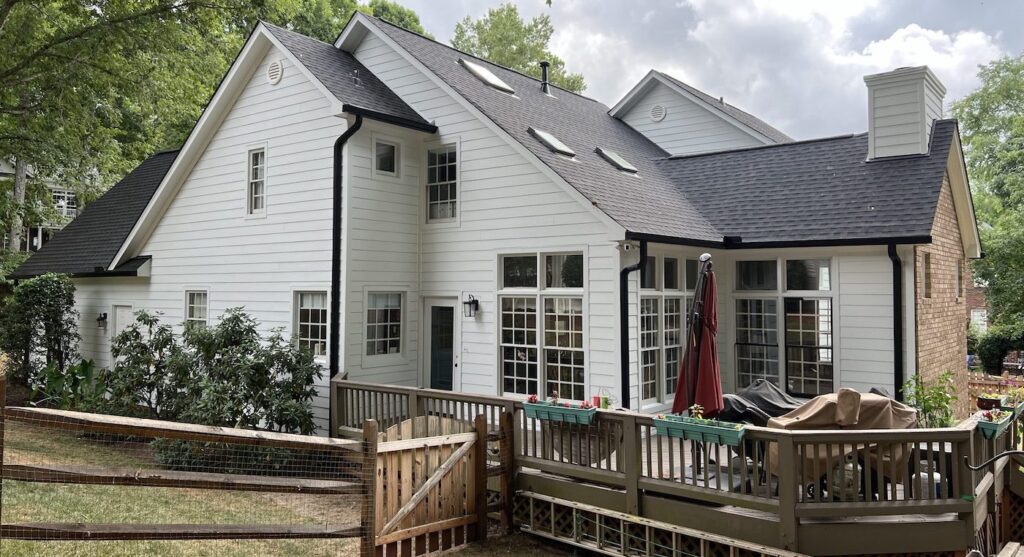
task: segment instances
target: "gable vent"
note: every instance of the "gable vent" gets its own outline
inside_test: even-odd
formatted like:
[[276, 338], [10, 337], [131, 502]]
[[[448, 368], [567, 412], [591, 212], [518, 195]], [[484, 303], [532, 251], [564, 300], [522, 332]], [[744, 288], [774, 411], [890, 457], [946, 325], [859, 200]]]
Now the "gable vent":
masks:
[[667, 113], [667, 109], [661, 105], [656, 105], [651, 108], [650, 113], [650, 117], [652, 121], [657, 122], [663, 121]]
[[267, 70], [267, 80], [271, 85], [275, 85], [279, 83], [283, 76], [283, 62], [279, 61], [274, 61], [269, 64]]

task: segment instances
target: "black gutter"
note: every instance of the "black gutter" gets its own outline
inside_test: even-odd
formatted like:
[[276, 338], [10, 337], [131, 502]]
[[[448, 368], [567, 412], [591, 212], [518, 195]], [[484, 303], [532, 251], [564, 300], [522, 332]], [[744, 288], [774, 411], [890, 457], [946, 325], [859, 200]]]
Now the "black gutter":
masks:
[[902, 387], [905, 381], [903, 340], [903, 291], [902, 262], [897, 252], [896, 244], [890, 243], [888, 247], [888, 255], [892, 263], [893, 283], [893, 332], [894, 338], [893, 342], [894, 358], [894, 396], [897, 401], [903, 401]]
[[[330, 311], [329, 358], [329, 380], [339, 373], [340, 331], [340, 313], [342, 208], [343, 183], [342, 179], [343, 157], [343, 149], [346, 142], [362, 127], [363, 119], [362, 114], [355, 114], [355, 120], [334, 143], [333, 152], [332, 243]], [[329, 437], [334, 435], [333, 410], [331, 408], [329, 428]]]
[[626, 409], [630, 408], [629, 354], [629, 317], [628, 313], [629, 297], [629, 274], [640, 269], [640, 280], [642, 285], [644, 277], [647, 254], [647, 241], [640, 241], [640, 257], [638, 263], [621, 269], [619, 286], [620, 290], [620, 356], [621, 378], [621, 407]]
[[766, 241], [743, 241], [740, 237], [728, 236], [721, 241], [700, 240], [626, 231], [626, 239], [668, 244], [723, 249], [754, 249], [804, 247], [829, 247], [932, 243], [931, 235], [900, 236], [865, 238], [833, 239]]
[[406, 128], [429, 133], [437, 133], [437, 126], [423, 121], [415, 121], [385, 113], [366, 109], [348, 104], [344, 104], [341, 109], [347, 113], [354, 115], [358, 117], [363, 117], [382, 122], [387, 123]]

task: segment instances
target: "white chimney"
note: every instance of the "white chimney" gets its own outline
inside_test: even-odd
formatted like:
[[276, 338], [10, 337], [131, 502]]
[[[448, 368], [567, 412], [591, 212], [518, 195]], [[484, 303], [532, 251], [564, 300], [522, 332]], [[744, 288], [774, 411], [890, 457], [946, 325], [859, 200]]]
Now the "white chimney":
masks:
[[864, 80], [868, 89], [868, 159], [906, 155], [923, 154], [928, 152], [932, 121], [943, 118], [943, 101], [946, 89], [926, 65], [917, 67], [901, 68], [888, 72], [865, 76]]

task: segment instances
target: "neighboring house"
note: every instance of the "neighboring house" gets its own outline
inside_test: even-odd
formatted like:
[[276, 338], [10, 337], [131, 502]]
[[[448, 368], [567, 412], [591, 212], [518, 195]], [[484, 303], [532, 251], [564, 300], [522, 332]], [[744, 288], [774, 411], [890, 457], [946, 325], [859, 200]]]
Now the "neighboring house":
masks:
[[[243, 306], [268, 328], [281, 327], [322, 356], [325, 367], [357, 380], [516, 396], [554, 391], [576, 400], [606, 391], [623, 406], [652, 412], [666, 408], [677, 380], [686, 310], [700, 253], [711, 253], [719, 282], [719, 354], [726, 391], [766, 378], [806, 397], [845, 387], [894, 391], [916, 372], [930, 378], [948, 369], [963, 373], [966, 356], [963, 277], [965, 260], [980, 256], [980, 245], [955, 121], [941, 119], [943, 88], [927, 68], [907, 68], [867, 77], [870, 125], [867, 133], [796, 142], [755, 117], [656, 71], [652, 72], [613, 108], [479, 59], [369, 16], [356, 14], [333, 46], [263, 23], [254, 31], [181, 151], [156, 155], [137, 168], [17, 271], [19, 277], [57, 270], [76, 275], [84, 354], [109, 366], [109, 340], [140, 309], [162, 312], [169, 321], [213, 322], [227, 307]], [[327, 379], [320, 382], [316, 417], [327, 423]]]
[[[22, 239], [20, 251], [33, 252], [37, 251], [50, 240], [57, 231], [78, 215], [78, 208], [77, 199], [74, 192], [49, 182], [47, 186], [53, 204], [52, 206], [54, 217], [43, 222], [33, 223], [26, 223], [22, 232]], [[15, 171], [14, 166], [8, 161], [0, 159], [0, 180], [13, 180]], [[5, 248], [7, 244], [6, 235], [3, 239]]]

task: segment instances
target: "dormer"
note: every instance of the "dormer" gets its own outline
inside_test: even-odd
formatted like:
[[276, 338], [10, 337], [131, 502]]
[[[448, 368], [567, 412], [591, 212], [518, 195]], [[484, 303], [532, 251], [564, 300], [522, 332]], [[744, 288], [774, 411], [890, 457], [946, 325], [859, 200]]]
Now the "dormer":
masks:
[[635, 86], [608, 113], [624, 122], [673, 155], [685, 155], [788, 142], [792, 139], [759, 119], [727, 103], [721, 98], [715, 98], [657, 70], [652, 70]]

